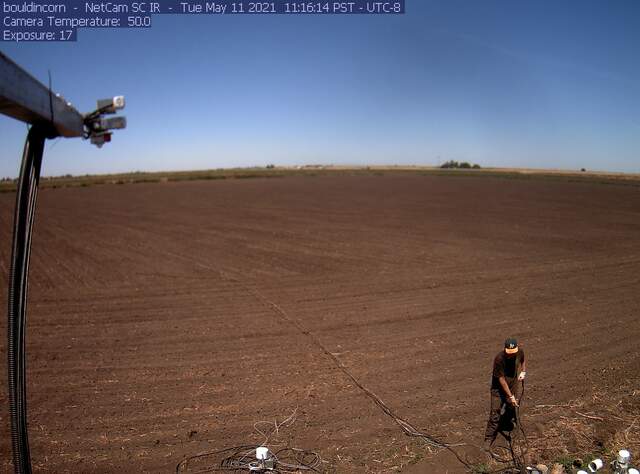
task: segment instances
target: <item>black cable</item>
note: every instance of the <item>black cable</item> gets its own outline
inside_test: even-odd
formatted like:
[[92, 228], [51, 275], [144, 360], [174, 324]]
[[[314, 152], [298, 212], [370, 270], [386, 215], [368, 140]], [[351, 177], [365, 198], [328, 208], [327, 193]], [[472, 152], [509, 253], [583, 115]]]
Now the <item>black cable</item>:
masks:
[[342, 362], [339, 358], [328, 349], [320, 340], [320, 339], [308, 330], [297, 320], [291, 317], [277, 304], [270, 300], [257, 290], [250, 287], [245, 284], [239, 279], [219, 270], [222, 277], [238, 284], [260, 301], [269, 307], [282, 319], [295, 327], [301, 334], [305, 336], [327, 356], [332, 359], [336, 367], [341, 371], [367, 396], [387, 415], [395, 421], [407, 436], [412, 437], [420, 438], [428, 445], [435, 448], [445, 449], [451, 452], [461, 464], [471, 471], [475, 467], [463, 459], [453, 447], [465, 445], [464, 443], [452, 444], [443, 442], [430, 435], [419, 430], [410, 423], [399, 416], [376, 394], [360, 382]]
[[399, 416], [376, 394], [361, 383], [342, 362], [338, 357], [334, 354], [313, 334], [301, 325], [298, 321], [291, 318], [288, 315], [280, 306], [271, 301], [256, 290], [254, 291], [238, 280], [232, 277], [230, 278], [239, 283], [260, 300], [268, 304], [277, 313], [288, 322], [296, 327], [302, 334], [306, 336], [326, 355], [333, 360], [336, 367], [340, 370], [366, 395], [387, 415], [393, 419], [400, 427], [407, 436], [419, 438], [423, 440], [426, 444], [436, 448], [446, 449], [452, 453], [460, 463], [464, 465], [467, 469], [472, 470], [473, 466], [462, 458], [453, 447], [462, 445], [460, 444], [452, 444], [443, 442], [430, 435], [419, 430], [410, 423]]
[[7, 355], [9, 399], [14, 470], [20, 474], [31, 474], [31, 465], [27, 420], [26, 321], [28, 275], [32, 233], [35, 215], [38, 187], [45, 139], [54, 137], [58, 133], [48, 124], [35, 124], [29, 129], [23, 153], [20, 175], [17, 186], [11, 264], [8, 297]]
[[[321, 462], [321, 457], [316, 453], [311, 451], [294, 448], [284, 448], [274, 453], [274, 455], [279, 465], [283, 466], [287, 470], [279, 469], [283, 472], [298, 472], [302, 470], [309, 470], [315, 472], [321, 472], [316, 468]], [[294, 458], [289, 462], [289, 456]]]
[[[524, 447], [517, 461], [516, 467], [520, 469], [523, 473], [526, 469], [526, 455], [529, 451], [529, 447], [528, 438], [524, 429], [520, 415], [520, 406], [521, 402], [524, 397], [525, 389], [525, 383], [522, 379], [522, 392], [516, 408], [515, 413], [516, 424], [522, 435], [524, 442]], [[512, 453], [515, 464], [517, 456], [512, 448]]]
[[49, 95], [50, 115], [51, 115], [50, 119], [50, 123], [54, 123], [54, 113], [53, 102], [52, 81], [51, 71], [49, 68], [48, 72], [49, 86]]
[[525, 391], [525, 384], [523, 379], [522, 384], [522, 391], [517, 405], [514, 409], [515, 420], [517, 428], [522, 434], [525, 446], [521, 453], [517, 454], [514, 445], [514, 441], [512, 436], [509, 436], [508, 440], [511, 459], [509, 460], [503, 458], [498, 460], [498, 461], [509, 465], [502, 468], [489, 472], [492, 474], [497, 474], [517, 471], [519, 473], [526, 473], [526, 455], [529, 449], [528, 438], [524, 429], [520, 416], [520, 406], [524, 397]]
[[[256, 463], [255, 452], [262, 445], [244, 445], [196, 455], [185, 458], [176, 465], [177, 474], [186, 470], [191, 462], [207, 457], [223, 456], [218, 463], [214, 462], [196, 471], [191, 471], [195, 474], [214, 472], [227, 472], [250, 471]], [[322, 462], [320, 457], [316, 452], [294, 448], [284, 448], [271, 454], [275, 465], [269, 472], [285, 474], [286, 473], [298, 473], [302, 471], [321, 472], [316, 468]]]

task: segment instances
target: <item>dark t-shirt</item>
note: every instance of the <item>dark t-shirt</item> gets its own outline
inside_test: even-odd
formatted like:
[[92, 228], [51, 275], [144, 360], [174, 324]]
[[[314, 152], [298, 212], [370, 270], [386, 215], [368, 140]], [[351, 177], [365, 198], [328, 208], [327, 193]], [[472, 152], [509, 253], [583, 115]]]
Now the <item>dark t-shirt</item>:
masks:
[[510, 385], [517, 375], [517, 372], [521, 367], [525, 360], [524, 350], [520, 349], [519, 350], [515, 357], [509, 358], [507, 357], [504, 351], [502, 351], [495, 357], [493, 365], [492, 389], [500, 389], [499, 377], [503, 376], [507, 379], [507, 383]]

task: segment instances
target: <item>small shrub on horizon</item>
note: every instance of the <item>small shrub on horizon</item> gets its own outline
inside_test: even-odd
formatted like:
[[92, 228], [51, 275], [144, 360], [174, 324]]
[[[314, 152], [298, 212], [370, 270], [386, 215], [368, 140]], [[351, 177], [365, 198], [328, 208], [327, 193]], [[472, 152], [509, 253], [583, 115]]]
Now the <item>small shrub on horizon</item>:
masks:
[[472, 164], [468, 162], [462, 162], [460, 163], [454, 160], [449, 160], [440, 166], [441, 169], [481, 169], [480, 165], [476, 164]]

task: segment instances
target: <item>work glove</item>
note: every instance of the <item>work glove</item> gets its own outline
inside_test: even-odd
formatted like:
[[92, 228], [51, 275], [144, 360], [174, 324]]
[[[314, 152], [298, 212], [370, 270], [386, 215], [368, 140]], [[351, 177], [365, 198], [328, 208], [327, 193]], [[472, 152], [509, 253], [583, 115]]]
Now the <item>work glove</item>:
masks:
[[523, 371], [518, 375], [518, 381], [523, 381], [525, 379], [526, 373], [527, 372]]

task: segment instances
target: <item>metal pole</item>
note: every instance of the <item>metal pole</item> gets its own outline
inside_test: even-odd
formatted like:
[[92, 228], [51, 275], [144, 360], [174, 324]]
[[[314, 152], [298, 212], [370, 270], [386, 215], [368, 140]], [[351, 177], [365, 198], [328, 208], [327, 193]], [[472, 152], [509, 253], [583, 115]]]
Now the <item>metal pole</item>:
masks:
[[32, 230], [34, 221], [39, 180], [45, 139], [58, 135], [49, 124], [35, 124], [29, 130], [24, 149], [20, 175], [17, 188], [10, 276], [8, 300], [8, 382], [14, 469], [17, 474], [31, 474], [31, 463], [27, 421], [26, 350], [26, 321], [28, 276]]
[[28, 436], [27, 411], [26, 318], [29, 260], [30, 256], [32, 229], [35, 217], [36, 202], [45, 140], [59, 136], [90, 138], [92, 143], [100, 146], [111, 139], [110, 129], [124, 128], [127, 124], [124, 117], [104, 118], [105, 115], [113, 114], [125, 106], [124, 96], [119, 96], [99, 101], [97, 110], [83, 116], [66, 100], [46, 87], [0, 51], [0, 113], [31, 124], [24, 148], [20, 175], [17, 188], [8, 301], [7, 352], [10, 413], [14, 469], [17, 474], [31, 474], [31, 462]]

